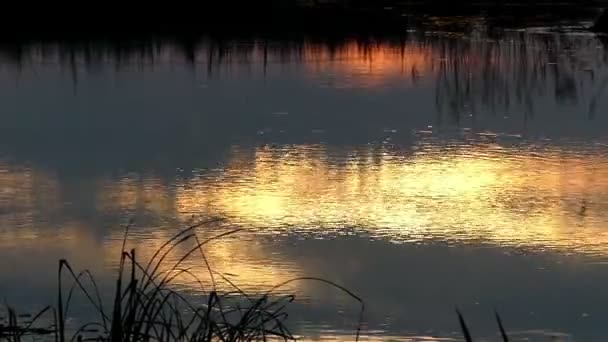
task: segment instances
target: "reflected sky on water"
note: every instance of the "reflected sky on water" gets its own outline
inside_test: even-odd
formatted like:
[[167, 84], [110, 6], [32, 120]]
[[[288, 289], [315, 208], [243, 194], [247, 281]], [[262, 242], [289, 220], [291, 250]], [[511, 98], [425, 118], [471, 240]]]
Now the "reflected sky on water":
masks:
[[[261, 293], [274, 285], [299, 276], [319, 276], [347, 286], [367, 301], [365, 336], [366, 340], [455, 338], [459, 336], [453, 307], [461, 307], [478, 337], [496, 338], [492, 310], [499, 308], [510, 332], [540, 340], [549, 336], [573, 335], [576, 340], [593, 340], [602, 335], [608, 297], [604, 288], [607, 278], [608, 139], [605, 134], [608, 104], [604, 96], [608, 82], [605, 47], [594, 36], [580, 33], [563, 34], [538, 29], [491, 36], [479, 29], [467, 35], [412, 32], [405, 38], [332, 41], [223, 40], [201, 39], [188, 45], [159, 41], [120, 45], [110, 43], [34, 44], [0, 50], [0, 219], [0, 293], [27, 309], [49, 303], [54, 296], [56, 261], [67, 257], [75, 266], [94, 270], [104, 290], [111, 286], [111, 274], [121, 250], [124, 224], [132, 217], [135, 222], [128, 243], [144, 260], [183, 227], [203, 217], [225, 217], [225, 221], [199, 230], [204, 237], [237, 227], [245, 230], [212, 243], [206, 250], [213, 268], [248, 292]], [[356, 320], [356, 305], [345, 296], [313, 282], [295, 282], [281, 291], [299, 294], [290, 317], [295, 330], [305, 338], [349, 340]], [[211, 281], [199, 259], [187, 261], [200, 280]], [[174, 285], [189, 293], [196, 290], [195, 281], [183, 275]]]

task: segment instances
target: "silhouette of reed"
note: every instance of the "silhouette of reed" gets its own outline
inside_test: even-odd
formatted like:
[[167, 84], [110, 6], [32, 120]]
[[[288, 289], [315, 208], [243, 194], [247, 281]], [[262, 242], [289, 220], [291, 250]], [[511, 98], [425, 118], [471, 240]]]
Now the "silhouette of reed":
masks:
[[[456, 308], [456, 313], [458, 317], [459, 324], [463, 334], [463, 336], [466, 342], [470, 342], [474, 341], [472, 335], [466, 322], [461, 312]], [[503, 325], [502, 320], [498, 313], [495, 311], [495, 317], [497, 324], [499, 328], [501, 340], [504, 342], [508, 342], [509, 340], [508, 334], [507, 334]]]
[[[605, 71], [607, 55], [605, 51], [594, 49], [598, 42], [593, 39], [588, 40], [556, 34], [533, 35], [522, 33], [514, 33], [500, 40], [486, 41], [482, 40], [444, 40], [439, 45], [444, 54], [445, 60], [439, 62], [436, 83], [436, 103], [438, 115], [448, 115], [456, 121], [460, 121], [464, 115], [476, 116], [483, 112], [495, 114], [507, 113], [515, 107], [523, 116], [524, 122], [535, 116], [536, 100], [548, 95], [554, 97], [555, 101], [563, 105], [585, 103], [588, 108], [588, 119], [594, 119], [597, 113], [596, 104], [608, 81]], [[598, 51], [592, 58], [583, 55], [582, 51]]]
[[[33, 316], [17, 314], [14, 309], [7, 307], [8, 317], [7, 324], [0, 324], [0, 340], [16, 342], [28, 337], [54, 336], [55, 341], [83, 341], [87, 340], [104, 341], [265, 341], [269, 339], [296, 340], [285, 324], [288, 314], [285, 308], [295, 299], [295, 295], [285, 295], [279, 290], [290, 283], [301, 281], [316, 281], [338, 289], [360, 304], [359, 323], [360, 328], [364, 310], [363, 301], [348, 289], [328, 280], [311, 277], [295, 278], [273, 286], [268, 292], [258, 295], [247, 294], [223, 275], [214, 271], [209, 265], [204, 250], [207, 244], [240, 231], [232, 230], [204, 239], [198, 236], [197, 229], [221, 220], [211, 219], [186, 228], [164, 243], [147, 262], [138, 261], [135, 249], [124, 251], [130, 226], [125, 229], [123, 248], [117, 273], [112, 303], [104, 303], [95, 279], [88, 269], [77, 273], [67, 260], [59, 260], [57, 304], [53, 307], [48, 306]], [[77, 294], [83, 295], [91, 310], [98, 318], [76, 327], [69, 324], [71, 303]], [[184, 275], [192, 277], [199, 285], [196, 295], [203, 298], [204, 302], [196, 303], [172, 287], [175, 278]], [[206, 283], [194, 274], [184, 262], [196, 254], [208, 270], [211, 284]], [[177, 261], [169, 260], [169, 254], [188, 243], [186, 251]], [[220, 278], [229, 283], [231, 290], [217, 291], [215, 280]], [[360, 334], [357, 328], [356, 337]]]
[[[19, 342], [25, 340], [37, 340], [48, 337], [60, 342], [69, 341], [220, 341], [224, 342], [281, 340], [292, 341], [296, 339], [286, 325], [288, 304], [294, 301], [295, 296], [282, 294], [279, 290], [290, 283], [301, 281], [314, 281], [333, 287], [344, 293], [360, 305], [359, 320], [355, 333], [355, 341], [359, 340], [365, 307], [363, 300], [346, 288], [326, 279], [311, 277], [294, 278], [274, 286], [265, 293], [258, 295], [247, 294], [223, 275], [214, 271], [210, 266], [204, 251], [206, 244], [236, 233], [241, 229], [231, 230], [203, 239], [198, 236], [197, 229], [220, 221], [220, 219], [210, 219], [183, 229], [159, 247], [147, 262], [138, 261], [135, 249], [125, 251], [130, 225], [126, 226], [119, 266], [117, 271], [112, 303], [104, 303], [99, 288], [91, 272], [87, 270], [76, 272], [67, 260], [60, 260], [57, 274], [58, 289], [56, 306], [47, 306], [34, 315], [20, 314], [5, 304], [6, 318], [0, 316], [0, 341]], [[72, 302], [78, 293], [84, 297], [96, 319], [74, 326], [70, 324]], [[204, 302], [195, 302], [173, 288], [173, 280], [182, 275], [191, 276], [199, 285], [196, 295], [203, 296]], [[196, 254], [208, 270], [211, 284], [204, 284], [184, 262]], [[472, 341], [471, 333], [460, 311], [456, 310], [465, 341]], [[192, 243], [178, 261], [170, 260], [169, 254], [188, 242]], [[227, 282], [233, 289], [225, 291], [217, 291], [215, 281], [218, 277]], [[502, 340], [508, 342], [508, 337], [499, 314], [495, 313]], [[163, 264], [170, 264], [168, 269]]]
[[[235, 65], [262, 68], [265, 74], [270, 65], [295, 63], [313, 66], [319, 58], [329, 65], [349, 64], [349, 59], [369, 57], [369, 66], [373, 67], [375, 51], [397, 56], [401, 53], [402, 61], [411, 58], [405, 51], [415, 49], [418, 54], [424, 55], [425, 79], [433, 82], [438, 126], [446, 118], [457, 123], [464, 118], [484, 115], [521, 114], [524, 125], [538, 113], [538, 102], [545, 98], [552, 98], [561, 105], [583, 105], [588, 107], [587, 118], [592, 121], [598, 114], [598, 103], [608, 83], [606, 68], [608, 64], [608, 50], [596, 48], [601, 44], [594, 36], [566, 35], [551, 30], [560, 30], [559, 25], [540, 34], [499, 30], [495, 31], [474, 17], [458, 20], [456, 24], [448, 19], [428, 17], [429, 25], [453, 28], [457, 23], [463, 31], [451, 31], [445, 35], [428, 35], [426, 29], [395, 35], [309, 36], [297, 34], [281, 35], [228, 37], [208, 35], [176, 38], [122, 39], [76, 39], [59, 43], [44, 40], [0, 45], [0, 60], [17, 65], [17, 69], [27, 68], [29, 64], [57, 62], [70, 72], [76, 84], [82, 73], [93, 72], [100, 66], [114, 66], [118, 70], [124, 67], [153, 68], [155, 64], [178, 63], [190, 66], [194, 73], [206, 73], [205, 77], [213, 78]], [[411, 73], [416, 79], [417, 70], [400, 70], [395, 66], [393, 73]], [[356, 47], [357, 56], [344, 54]], [[391, 63], [400, 64], [399, 58], [393, 58]]]

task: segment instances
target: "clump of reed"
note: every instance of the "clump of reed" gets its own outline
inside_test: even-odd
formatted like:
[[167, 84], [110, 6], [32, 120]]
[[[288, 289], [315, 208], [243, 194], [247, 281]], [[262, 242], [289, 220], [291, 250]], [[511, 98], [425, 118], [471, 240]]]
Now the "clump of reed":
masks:
[[[223, 275], [212, 271], [204, 251], [205, 245], [213, 241], [235, 233], [240, 230], [231, 230], [202, 240], [197, 233], [197, 228], [219, 221], [215, 219], [198, 223], [184, 229], [167, 241], [145, 262], [139, 261], [135, 250], [125, 251], [130, 225], [126, 227], [114, 288], [113, 301], [109, 307], [103, 301], [97, 284], [91, 272], [86, 270], [77, 273], [67, 260], [60, 259], [58, 269], [58, 289], [56, 306], [49, 306], [34, 315], [19, 315], [7, 305], [8, 321], [0, 326], [0, 340], [18, 342], [27, 337], [38, 339], [45, 336], [58, 342], [77, 341], [102, 341], [125, 342], [150, 341], [173, 342], [207, 341], [238, 342], [243, 341], [296, 340], [286, 325], [288, 314], [285, 307], [295, 299], [294, 295], [286, 295], [277, 290], [292, 282], [309, 280], [321, 282], [339, 289], [361, 304], [360, 321], [363, 317], [364, 306], [362, 300], [349, 290], [328, 280], [311, 277], [295, 278], [275, 286], [265, 293], [255, 295], [247, 294]], [[70, 306], [77, 293], [83, 296], [97, 318], [76, 327], [69, 326]], [[181, 275], [190, 275], [200, 285], [196, 294], [200, 301], [194, 301], [173, 288], [172, 282]], [[198, 254], [210, 274], [211, 284], [207, 287], [185, 264], [186, 260]], [[232, 289], [220, 292], [216, 290], [215, 277], [221, 277]], [[186, 252], [176, 261], [167, 257], [179, 247], [186, 247]]]
[[[143, 263], [137, 259], [135, 250], [125, 251], [130, 225], [126, 227], [115, 283], [112, 307], [106, 307], [92, 273], [87, 270], [76, 273], [67, 260], [59, 260], [58, 273], [57, 306], [47, 306], [34, 315], [19, 314], [8, 305], [4, 304], [5, 318], [0, 312], [0, 341], [19, 342], [25, 339], [32, 340], [48, 339], [56, 342], [79, 341], [146, 342], [150, 341], [167, 342], [235, 342], [276, 340], [295, 341], [295, 337], [286, 326], [287, 305], [295, 300], [295, 296], [282, 294], [278, 290], [288, 284], [297, 281], [314, 281], [323, 283], [342, 291], [360, 304], [359, 320], [354, 341], [358, 341], [365, 307], [362, 299], [348, 289], [326, 279], [311, 277], [294, 278], [276, 285], [266, 292], [255, 296], [246, 293], [222, 274], [214, 272], [210, 266], [204, 251], [205, 245], [215, 240], [237, 233], [239, 229], [229, 231], [204, 239], [198, 238], [197, 228], [219, 221], [213, 218], [185, 228], [161, 245], [147, 262]], [[97, 318], [75, 327], [67, 324], [70, 313], [70, 306], [77, 292], [83, 295]], [[199, 287], [198, 297], [205, 299], [202, 303], [194, 302], [172, 287], [172, 283], [178, 276], [186, 274], [197, 280]], [[211, 282], [209, 289], [184, 264], [187, 259], [198, 254], [208, 271]], [[465, 342], [473, 341], [470, 331], [461, 312], [456, 311]], [[171, 253], [189, 242], [193, 242], [176, 262], [167, 258]], [[217, 275], [230, 285], [231, 290], [218, 292], [214, 282]], [[499, 315], [495, 313], [502, 340], [508, 342], [509, 339]], [[172, 263], [168, 269], [162, 266], [167, 263]]]

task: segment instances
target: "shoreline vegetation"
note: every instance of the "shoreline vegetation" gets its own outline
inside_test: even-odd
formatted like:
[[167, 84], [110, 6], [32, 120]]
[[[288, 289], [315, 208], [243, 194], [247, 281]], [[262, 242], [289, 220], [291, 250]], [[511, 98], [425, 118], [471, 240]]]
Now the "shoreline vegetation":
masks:
[[[132, 4], [97, 3], [84, 5], [63, 4], [54, 2], [43, 5], [24, 2], [5, 6], [5, 13], [15, 14], [0, 23], [0, 41], [36, 39], [59, 39], [75, 37], [117, 37], [152, 35], [196, 35], [214, 33], [226, 35], [245, 34], [264, 34], [287, 35], [301, 33], [323, 35], [355, 34], [360, 33], [401, 33], [429, 16], [480, 16], [486, 18], [490, 24], [501, 26], [524, 26], [541, 21], [546, 23], [569, 21], [594, 20], [600, 17], [602, 8], [608, 7], [608, 0], [568, 0], [559, 2], [547, 0], [526, 1], [522, 0], [504, 1], [427, 0], [423, 1], [403, 0], [234, 0], [228, 1], [174, 4], [167, 6]], [[605, 27], [598, 21], [595, 29], [600, 30]]]
[[[246, 293], [224, 275], [213, 270], [209, 264], [204, 251], [206, 245], [216, 240], [238, 233], [240, 229], [229, 230], [204, 239], [197, 230], [218, 223], [222, 219], [210, 219], [183, 229], [159, 247], [149, 261], [143, 262], [137, 259], [136, 249], [125, 250], [130, 224], [126, 228], [111, 303], [104, 303], [97, 283], [90, 270], [75, 271], [67, 260], [60, 260], [57, 275], [57, 291], [56, 306], [47, 306], [35, 314], [21, 314], [6, 304], [4, 308], [5, 317], [0, 317], [0, 341], [18, 342], [25, 340], [35, 340], [46, 337], [58, 342], [75, 341], [157, 341], [161, 342], [194, 341], [219, 341], [224, 342], [277, 340], [296, 341], [286, 324], [288, 305], [296, 299], [293, 294], [285, 294], [282, 288], [291, 283], [305, 281], [319, 282], [343, 292], [360, 305], [358, 328], [354, 333], [358, 339], [364, 311], [363, 300], [347, 289], [331, 281], [313, 277], [294, 278], [272, 286], [266, 293], [254, 294]], [[91, 309], [85, 314], [98, 317], [74, 326], [73, 319], [80, 319], [79, 315], [70, 311], [77, 296]], [[176, 289], [175, 279], [179, 277], [189, 277], [198, 285], [194, 296]], [[209, 277], [204, 280], [195, 275], [187, 261], [192, 259], [206, 267]], [[220, 280], [230, 287], [226, 290], [218, 290], [215, 285]]]
[[[208, 243], [238, 233], [240, 229], [230, 230], [205, 238], [199, 236], [197, 229], [217, 223], [222, 219], [210, 219], [185, 228], [161, 245], [147, 262], [138, 261], [135, 250], [125, 251], [130, 224], [126, 227], [123, 242], [123, 247], [117, 272], [112, 303], [105, 303], [93, 275], [86, 269], [77, 273], [67, 260], [60, 259], [57, 276], [57, 291], [56, 306], [49, 305], [35, 314], [20, 314], [6, 303], [0, 312], [0, 341], [16, 342], [46, 339], [58, 342], [75, 341], [102, 341], [125, 342], [147, 341], [170, 342], [199, 342], [214, 341], [229, 342], [277, 340], [296, 341], [297, 337], [291, 333], [287, 325], [289, 306], [295, 299], [295, 294], [285, 294], [281, 289], [290, 283], [304, 281], [317, 282], [337, 289], [359, 305], [358, 322], [353, 333], [354, 340], [358, 342], [364, 321], [365, 305], [362, 299], [345, 287], [326, 279], [311, 277], [294, 278], [273, 286], [265, 293], [259, 294], [246, 293], [224, 276], [211, 268], [204, 250]], [[86, 303], [95, 319], [74, 326], [74, 314], [69, 310], [76, 296]], [[173, 282], [178, 276], [190, 276], [199, 286], [196, 295], [200, 300], [196, 300], [175, 289]], [[209, 275], [208, 281], [204, 281], [196, 276], [185, 262], [193, 257], [205, 266]], [[462, 313], [456, 309], [456, 315], [465, 341], [474, 341]], [[496, 312], [495, 316], [502, 341], [510, 341], [500, 317]], [[187, 248], [177, 261], [169, 258], [171, 253], [182, 247]], [[220, 291], [216, 289], [216, 280], [227, 282], [231, 289]]]

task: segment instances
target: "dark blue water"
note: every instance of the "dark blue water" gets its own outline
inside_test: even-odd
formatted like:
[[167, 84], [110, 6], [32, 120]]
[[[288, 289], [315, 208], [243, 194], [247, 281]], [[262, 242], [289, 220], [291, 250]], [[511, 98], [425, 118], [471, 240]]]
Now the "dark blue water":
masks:
[[[508, 32], [493, 38], [478, 30], [468, 35], [431, 32], [410, 32], [407, 39], [347, 40], [332, 44], [309, 41], [201, 40], [189, 55], [173, 41], [140, 44], [120, 50], [111, 44], [94, 43], [84, 46], [59, 43], [29, 44], [15, 57], [14, 51], [3, 51], [0, 76], [0, 294], [25, 312], [55, 302], [57, 259], [66, 258], [78, 268], [89, 268], [97, 275], [104, 297], [111, 297], [112, 277], [120, 254], [125, 221], [135, 220], [128, 243], [145, 259], [180, 229], [204, 217], [224, 217], [223, 222], [200, 229], [205, 237], [237, 227], [245, 230], [214, 242], [207, 249], [212, 268], [252, 294], [265, 292], [273, 285], [301, 276], [321, 277], [346, 286], [366, 301], [363, 337], [370, 340], [430, 340], [461, 338], [454, 308], [462, 309], [475, 336], [488, 340], [498, 340], [493, 310], [498, 309], [514, 338], [590, 341], [604, 336], [608, 302], [606, 257], [608, 253], [608, 144], [607, 57], [605, 47], [595, 36], [581, 32], [558, 33], [543, 28]], [[304, 339], [352, 340], [359, 306], [341, 292], [315, 282], [293, 282], [279, 291], [298, 295], [289, 309], [291, 329]], [[179, 276], [173, 286], [196, 297], [195, 281]], [[212, 281], [199, 259], [187, 261], [202, 282]], [[231, 285], [219, 279], [217, 289], [228, 290]]]

